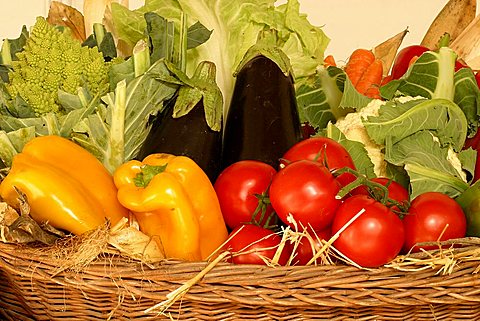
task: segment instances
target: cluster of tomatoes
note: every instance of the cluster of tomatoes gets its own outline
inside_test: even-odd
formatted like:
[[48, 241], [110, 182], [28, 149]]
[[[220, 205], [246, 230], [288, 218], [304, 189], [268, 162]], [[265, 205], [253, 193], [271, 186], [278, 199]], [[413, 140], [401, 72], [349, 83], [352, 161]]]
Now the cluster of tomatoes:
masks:
[[[328, 137], [311, 137], [300, 142], [289, 149], [281, 159], [278, 170], [267, 164], [256, 160], [245, 160], [234, 163], [221, 172], [214, 185], [226, 223], [231, 232], [226, 248], [232, 252], [231, 262], [241, 264], [264, 264], [275, 256], [280, 265], [289, 264], [303, 265], [314, 260], [314, 250], [322, 246], [321, 239], [328, 240], [335, 235], [333, 247], [350, 260], [363, 267], [377, 267], [386, 264], [402, 253], [421, 250], [417, 243], [432, 242], [464, 237], [466, 232], [466, 220], [462, 209], [455, 200], [439, 192], [427, 192], [410, 201], [408, 189], [387, 177], [368, 179], [356, 173], [352, 157], [342, 145]], [[278, 232], [281, 226], [288, 226], [293, 230], [309, 233], [312, 237], [306, 237], [294, 246], [284, 244], [280, 257], [276, 251], [283, 239]], [[426, 250], [431, 249], [427, 246], [421, 247]]]

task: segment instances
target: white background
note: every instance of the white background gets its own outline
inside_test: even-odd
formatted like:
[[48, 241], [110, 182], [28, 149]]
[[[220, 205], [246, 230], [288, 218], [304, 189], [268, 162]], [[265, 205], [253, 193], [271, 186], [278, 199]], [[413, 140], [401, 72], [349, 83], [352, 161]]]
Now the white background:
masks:
[[[323, 30], [331, 40], [326, 53], [334, 55], [337, 61], [344, 61], [354, 49], [362, 47], [369, 49], [407, 28], [409, 32], [403, 42], [402, 46], [419, 43], [433, 20], [447, 2], [446, 0], [315, 0], [299, 0], [301, 4], [301, 11], [307, 14], [311, 23], [318, 26], [323, 26]], [[1, 0], [2, 6], [0, 13], [0, 39], [18, 37], [22, 25], [32, 25], [36, 16], [40, 15], [46, 16], [50, 0]], [[62, 2], [69, 4], [81, 9], [83, 0], [63, 0]], [[143, 4], [144, 0], [130, 0], [130, 7], [135, 8]]]

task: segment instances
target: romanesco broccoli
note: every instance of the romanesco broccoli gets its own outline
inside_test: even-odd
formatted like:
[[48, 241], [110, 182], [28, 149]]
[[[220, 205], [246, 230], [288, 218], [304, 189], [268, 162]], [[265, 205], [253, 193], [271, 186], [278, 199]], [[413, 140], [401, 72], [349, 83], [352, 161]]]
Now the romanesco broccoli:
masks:
[[97, 47], [91, 48], [83, 47], [80, 42], [71, 36], [69, 29], [62, 31], [50, 24], [42, 17], [38, 17], [31, 30], [23, 50], [17, 54], [18, 60], [13, 61], [13, 69], [9, 74], [9, 82], [6, 87], [12, 97], [20, 96], [33, 110], [37, 116], [51, 112], [62, 113], [62, 109], [58, 102], [58, 89], [74, 94], [79, 87], [86, 87], [92, 95], [107, 93], [109, 86], [108, 72], [110, 64], [106, 62]]

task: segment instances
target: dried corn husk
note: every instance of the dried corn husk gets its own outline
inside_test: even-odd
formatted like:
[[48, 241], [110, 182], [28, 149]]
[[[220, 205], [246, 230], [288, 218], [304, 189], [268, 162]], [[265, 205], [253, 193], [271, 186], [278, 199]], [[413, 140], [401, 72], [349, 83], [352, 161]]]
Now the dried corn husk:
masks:
[[373, 50], [375, 57], [381, 60], [383, 65], [383, 76], [387, 76], [391, 67], [393, 63], [398, 50], [404, 38], [408, 32], [408, 29], [406, 29], [401, 32], [388, 39], [375, 47]]
[[122, 220], [111, 229], [108, 239], [109, 244], [120, 251], [124, 255], [137, 259], [145, 263], [152, 263], [160, 261], [165, 258], [164, 250], [156, 240], [148, 236], [140, 231], [135, 221], [133, 215], [130, 220], [126, 219]]
[[457, 38], [452, 42], [450, 46], [466, 64], [475, 70], [480, 70], [480, 16], [477, 16]]
[[52, 1], [49, 10], [47, 20], [51, 24], [63, 26], [68, 27], [72, 31], [72, 35], [77, 39], [82, 42], [86, 39], [85, 33], [84, 18], [81, 12], [70, 6], [62, 3], [58, 1]]
[[422, 45], [435, 50], [440, 37], [446, 33], [450, 35], [451, 40], [455, 40], [471, 22], [475, 19], [476, 13], [476, 0], [449, 0], [434, 20], [430, 26], [421, 43]]

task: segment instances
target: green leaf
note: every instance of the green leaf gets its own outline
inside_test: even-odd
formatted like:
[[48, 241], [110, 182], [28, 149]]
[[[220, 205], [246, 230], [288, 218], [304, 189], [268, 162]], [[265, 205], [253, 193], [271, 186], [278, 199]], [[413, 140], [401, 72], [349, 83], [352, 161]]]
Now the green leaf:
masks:
[[11, 65], [11, 61], [17, 60], [16, 55], [18, 52], [22, 51], [24, 47], [29, 36], [29, 34], [26, 26], [24, 25], [22, 28], [21, 33], [18, 38], [14, 39], [5, 39], [2, 48], [0, 56], [0, 65]]
[[[218, 72], [217, 83], [222, 92], [224, 104], [230, 102], [233, 92], [235, 79], [233, 74], [249, 48], [256, 43], [259, 32], [265, 29], [276, 29], [279, 35], [277, 46], [289, 57], [296, 80], [305, 78], [315, 74], [317, 67], [323, 63], [323, 54], [329, 40], [320, 27], [312, 26], [306, 16], [300, 13], [300, 5], [298, 0], [289, 0], [286, 4], [277, 6], [274, 0], [200, 0], [196, 1], [180, 0], [146, 0], [144, 6], [131, 11], [118, 4], [112, 3], [112, 11], [114, 23], [118, 37], [133, 46], [140, 39], [144, 38], [145, 22], [142, 14], [149, 12], [154, 12], [165, 19], [179, 23], [182, 13], [188, 17], [188, 25], [199, 22], [207, 29], [213, 31], [206, 42], [188, 51], [186, 74], [191, 76], [200, 61], [210, 61], [215, 64]], [[226, 105], [224, 110], [229, 109]]]
[[110, 88], [116, 88], [117, 83], [123, 80], [129, 82], [135, 78], [135, 69], [134, 62], [132, 56], [126, 60], [124, 62], [112, 65], [109, 72]]
[[117, 57], [117, 50], [114, 38], [111, 32], [108, 32], [105, 27], [105, 26], [99, 23], [95, 23], [93, 27], [94, 33], [89, 36], [82, 44], [82, 46], [86, 46], [90, 48], [97, 47], [100, 52], [102, 52], [103, 56], [108, 60], [110, 60]]
[[467, 178], [469, 178], [471, 184], [472, 178], [473, 180], [476, 164], [476, 160], [478, 156], [478, 155], [477, 151], [471, 148], [469, 148], [459, 152], [457, 155], [462, 165], [463, 170], [468, 174]]
[[197, 47], [208, 41], [213, 31], [214, 30], [208, 30], [204, 25], [197, 21], [197, 22], [188, 28], [187, 39], [187, 49], [192, 49]]
[[422, 130], [428, 130], [435, 131], [437, 136], [442, 144], [452, 144], [456, 151], [460, 151], [464, 144], [466, 138], [467, 128], [467, 121], [463, 112], [456, 104], [451, 101], [444, 99], [432, 99], [428, 100], [420, 99], [416, 99], [403, 104], [393, 102], [389, 102], [381, 107], [379, 111], [379, 116], [375, 117], [369, 117], [363, 123], [371, 139], [380, 145], [384, 145], [387, 138], [394, 144], [415, 133]]
[[427, 98], [441, 98], [453, 100], [454, 96], [454, 71], [456, 56], [455, 52], [451, 49], [447, 47], [441, 47], [438, 52], [428, 51], [422, 54], [409, 69], [404, 77], [403, 81], [401, 81], [397, 90], [402, 94], [406, 96], [421, 96]]
[[16, 154], [22, 151], [26, 143], [35, 137], [35, 127], [26, 127], [10, 132], [0, 131], [0, 159], [4, 165], [8, 167], [11, 166], [13, 158]]
[[374, 166], [364, 146], [361, 142], [353, 141], [346, 138], [345, 136], [337, 127], [330, 123], [323, 132], [323, 135], [326, 137], [331, 138], [338, 142], [347, 149], [353, 160], [356, 168], [358, 172], [365, 175], [370, 178], [372, 178], [376, 176], [374, 172]]
[[164, 109], [163, 102], [172, 97], [177, 90], [177, 86], [157, 79], [170, 72], [161, 59], [155, 63], [145, 74], [132, 80], [125, 87], [121, 86], [117, 92], [109, 94], [102, 98], [107, 105], [105, 108], [99, 108], [96, 113], [83, 120], [74, 129], [73, 139], [100, 159], [110, 172], [113, 172], [120, 163], [134, 158], [138, 153], [150, 130], [149, 118]]
[[312, 126], [318, 129], [322, 129], [326, 127], [329, 122], [334, 122], [347, 113], [353, 110], [349, 108], [340, 108], [340, 102], [343, 94], [339, 86], [340, 82], [342, 90], [346, 75], [340, 68], [332, 67], [327, 68], [320, 68], [310, 81], [306, 82], [299, 87], [296, 92], [297, 104], [300, 116], [301, 122], [307, 122]]
[[169, 67], [175, 76], [183, 82], [178, 92], [173, 111], [173, 117], [176, 118], [186, 115], [202, 100], [205, 113], [205, 118], [208, 125], [213, 131], [220, 131], [222, 127], [223, 111], [223, 97], [215, 81], [216, 77], [216, 69], [214, 64], [210, 62], [201, 62], [198, 66], [192, 78], [190, 78], [178, 69], [169, 63]]
[[168, 50], [173, 50], [173, 45], [175, 36], [174, 31], [174, 21], [168, 21], [162, 17], [157, 14], [152, 12], [147, 12], [145, 16], [147, 32], [150, 38], [151, 47], [152, 47], [151, 61], [154, 62], [162, 58], [174, 55]]
[[480, 106], [479, 108], [480, 101], [479, 97], [480, 93], [473, 71], [469, 68], [460, 68], [455, 74], [454, 79], [455, 87], [454, 102], [463, 110], [468, 122], [468, 130], [467, 137], [473, 137], [477, 131], [479, 125], [480, 113]]
[[343, 94], [340, 103], [339, 107], [344, 109], [353, 108], [358, 110], [368, 105], [373, 99], [363, 95], [358, 92], [353, 85], [348, 77], [345, 77]]
[[422, 130], [402, 139], [402, 140], [396, 143], [388, 140], [385, 149], [385, 158], [388, 162], [398, 166], [403, 166], [410, 177], [411, 198], [428, 191], [441, 191], [453, 197], [454, 197], [469, 185], [464, 181], [460, 172], [464, 168], [456, 168], [449, 159], [449, 146], [442, 146], [430, 131]]
[[37, 135], [40, 136], [48, 135], [49, 133], [47, 125], [46, 120], [42, 118], [16, 118], [16, 117], [0, 115], [0, 128], [5, 131], [8, 132], [14, 131], [26, 127], [34, 127]]
[[159, 166], [147, 165], [143, 165], [140, 172], [133, 179], [135, 186], [143, 188], [146, 188], [154, 177], [158, 174], [159, 174], [165, 171], [168, 164], [164, 164], [166, 165]]
[[68, 93], [59, 94], [59, 100], [62, 105], [66, 108], [71, 110], [67, 114], [59, 116], [60, 128], [60, 136], [69, 138], [72, 133], [73, 128], [85, 118], [94, 113], [96, 109], [100, 103], [99, 96], [91, 97], [87, 90], [83, 88], [80, 88], [77, 93], [77, 95], [68, 94]]

